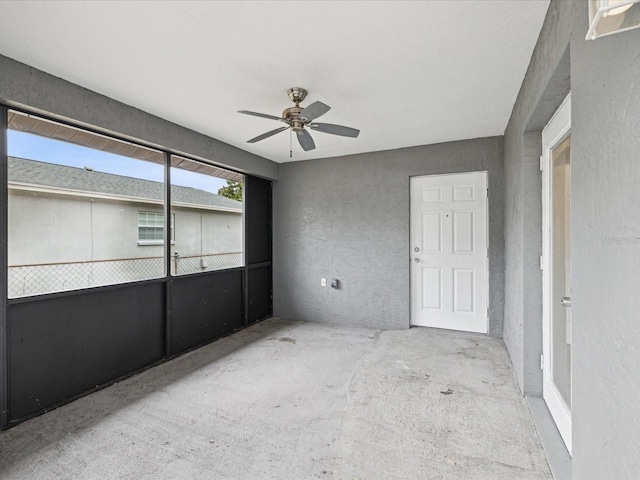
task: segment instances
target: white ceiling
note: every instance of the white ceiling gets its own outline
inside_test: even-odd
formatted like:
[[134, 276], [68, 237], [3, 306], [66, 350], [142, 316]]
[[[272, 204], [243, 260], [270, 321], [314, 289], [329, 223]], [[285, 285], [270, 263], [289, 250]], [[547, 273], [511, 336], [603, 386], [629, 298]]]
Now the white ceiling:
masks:
[[[545, 16], [550, 0], [434, 0], [426, 1], [306, 1], [198, 2], [178, 1], [102, 2], [0, 1], [0, 53], [143, 110], [277, 162], [312, 159], [503, 134]], [[290, 160], [288, 131], [251, 145], [246, 140], [283, 125], [275, 121], [238, 114], [237, 110], [246, 109], [279, 116], [283, 109], [292, 105], [285, 92], [291, 86], [302, 86], [310, 92], [302, 107], [319, 99], [333, 108], [317, 121], [360, 128], [357, 140], [311, 131], [317, 149], [306, 153], [295, 142]]]

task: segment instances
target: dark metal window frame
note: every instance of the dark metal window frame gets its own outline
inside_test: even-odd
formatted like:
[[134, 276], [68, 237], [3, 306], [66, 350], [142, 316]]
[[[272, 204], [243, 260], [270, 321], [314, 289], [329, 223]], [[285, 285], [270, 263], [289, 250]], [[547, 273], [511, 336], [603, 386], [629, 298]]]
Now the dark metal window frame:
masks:
[[8, 250], [7, 246], [8, 234], [8, 212], [7, 201], [8, 197], [7, 132], [8, 108], [0, 104], [0, 205], [4, 205], [0, 210], [0, 272], [5, 272], [0, 275], [0, 297], [2, 301], [0, 308], [0, 429], [6, 428], [8, 424], [8, 384], [7, 325], [6, 311], [8, 294], [7, 276], [8, 266]]

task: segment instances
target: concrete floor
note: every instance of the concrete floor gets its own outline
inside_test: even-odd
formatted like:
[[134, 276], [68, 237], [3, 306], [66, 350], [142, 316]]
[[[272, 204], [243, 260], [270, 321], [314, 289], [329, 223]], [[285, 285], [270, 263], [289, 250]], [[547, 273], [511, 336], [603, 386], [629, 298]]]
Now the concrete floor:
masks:
[[549, 468], [537, 439], [527, 406], [517, 389], [503, 341], [478, 335], [421, 328], [401, 331], [380, 331], [272, 319], [147, 371], [0, 434], [0, 479], [15, 479], [136, 479], [391, 479], [550, 479]]

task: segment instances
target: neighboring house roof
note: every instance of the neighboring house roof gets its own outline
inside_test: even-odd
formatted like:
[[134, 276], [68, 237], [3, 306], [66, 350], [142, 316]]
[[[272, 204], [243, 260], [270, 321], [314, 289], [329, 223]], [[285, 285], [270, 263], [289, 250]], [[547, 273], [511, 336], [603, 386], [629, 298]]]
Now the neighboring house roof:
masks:
[[[160, 201], [164, 200], [164, 183], [140, 179], [79, 168], [13, 157], [8, 157], [8, 173], [9, 183], [18, 183], [67, 190], [80, 191], [125, 197], [132, 197]], [[226, 209], [242, 209], [242, 203], [226, 197], [195, 188], [173, 185], [171, 190], [172, 202], [199, 205]]]

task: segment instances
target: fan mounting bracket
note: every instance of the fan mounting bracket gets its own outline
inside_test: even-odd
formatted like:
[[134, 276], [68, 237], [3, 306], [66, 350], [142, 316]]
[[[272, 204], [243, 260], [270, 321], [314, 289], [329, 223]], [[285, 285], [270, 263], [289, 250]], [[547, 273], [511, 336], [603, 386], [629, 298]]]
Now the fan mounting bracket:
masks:
[[287, 93], [290, 99], [298, 106], [300, 102], [301, 102], [305, 99], [307, 95], [307, 91], [303, 88], [299, 87], [293, 87], [289, 89], [288, 89]]

